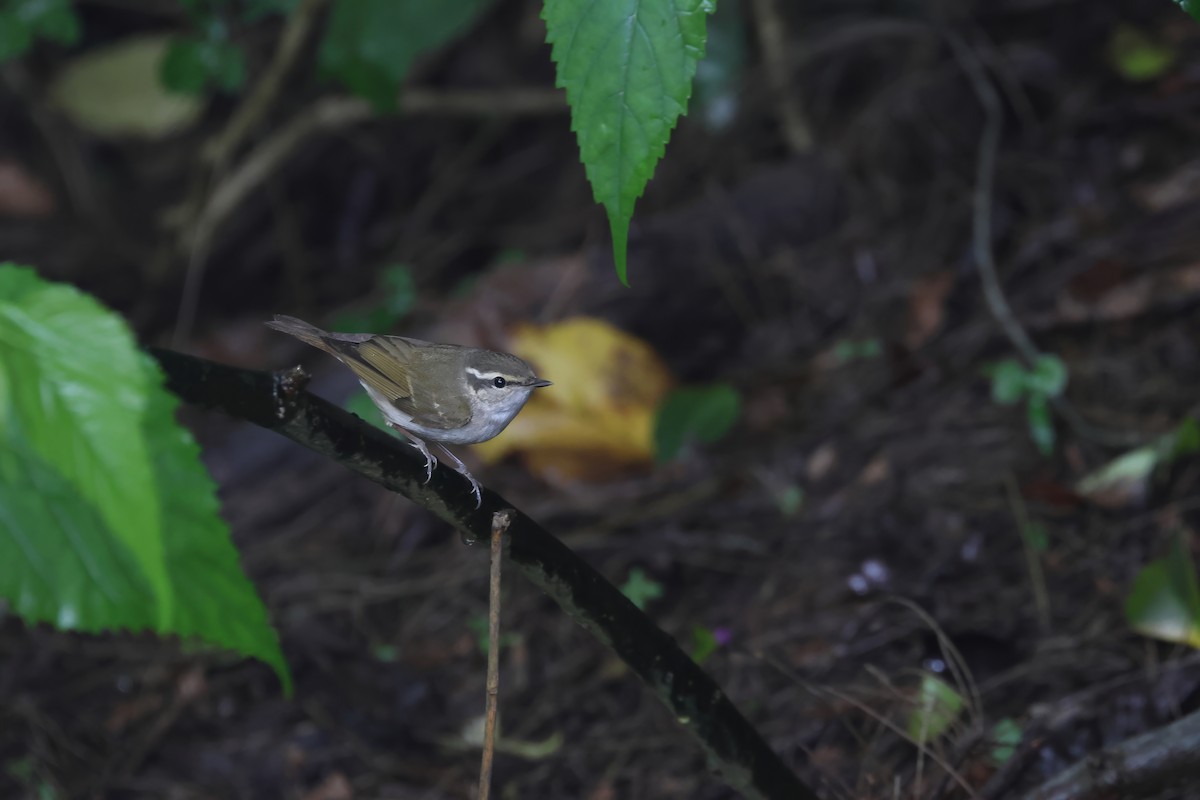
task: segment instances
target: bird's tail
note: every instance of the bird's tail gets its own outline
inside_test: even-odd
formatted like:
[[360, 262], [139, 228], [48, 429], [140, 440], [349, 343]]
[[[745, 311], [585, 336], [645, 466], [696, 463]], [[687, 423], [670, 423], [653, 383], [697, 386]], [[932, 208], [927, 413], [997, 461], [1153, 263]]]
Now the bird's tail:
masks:
[[330, 349], [326, 339], [329, 335], [326, 331], [294, 317], [283, 315], [275, 315], [274, 319], [265, 323], [269, 327], [290, 335], [310, 345], [327, 351]]

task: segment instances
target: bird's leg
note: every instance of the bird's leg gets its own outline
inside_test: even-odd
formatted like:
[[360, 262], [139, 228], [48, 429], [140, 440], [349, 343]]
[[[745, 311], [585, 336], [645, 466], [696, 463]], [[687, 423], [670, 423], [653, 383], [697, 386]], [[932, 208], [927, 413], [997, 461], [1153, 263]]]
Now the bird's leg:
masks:
[[[432, 476], [432, 472], [437, 463], [437, 458], [432, 455], [429, 450], [424, 441], [409, 431], [401, 427], [390, 421], [386, 421], [388, 426], [401, 433], [408, 439], [408, 443], [424, 455], [426, 459], [426, 484], [430, 481]], [[444, 448], [441, 449], [446, 452]]]
[[481, 507], [481, 488], [479, 483], [471, 474], [464, 463], [446, 446], [442, 443], [434, 442], [435, 445], [445, 458], [453, 464], [455, 469], [469, 481], [472, 487], [472, 490], [477, 500], [477, 508]]

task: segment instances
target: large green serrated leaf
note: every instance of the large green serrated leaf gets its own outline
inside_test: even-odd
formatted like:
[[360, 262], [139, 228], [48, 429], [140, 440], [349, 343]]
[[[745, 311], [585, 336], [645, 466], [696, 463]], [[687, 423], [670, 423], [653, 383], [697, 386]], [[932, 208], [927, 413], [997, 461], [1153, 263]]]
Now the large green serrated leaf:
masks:
[[103, 620], [124, 619], [124, 627], [139, 629], [155, 627], [155, 595], [129, 550], [114, 538], [96, 508], [80, 500], [78, 491], [58, 472], [29, 450], [25, 442], [0, 436], [0, 595], [7, 598], [16, 612], [25, 620], [49, 622], [59, 628], [98, 631], [111, 626]]
[[164, 390], [158, 368], [137, 349], [124, 321], [75, 289], [42, 281], [32, 271], [0, 263], [0, 592], [24, 618], [74, 630], [145, 629], [193, 638], [261, 659], [274, 667], [288, 690], [291, 680], [264, 608], [240, 568], [227, 528], [218, 515], [214, 486], [200, 462], [196, 442], [174, 420], [175, 399]]
[[168, 577], [160, 528], [160, 505], [141, 423], [149, 388], [146, 371], [125, 323], [88, 297], [68, 287], [45, 283], [29, 270], [0, 265], [0, 422], [7, 440], [24, 442], [29, 452], [54, 469], [95, 510], [118, 541], [132, 554], [155, 595], [156, 625], [166, 627], [174, 611], [173, 589]]
[[613, 238], [614, 256], [620, 281], [627, 284], [626, 255], [628, 228], [635, 204], [650, 179], [679, 116], [685, 113], [697, 64], [704, 55], [706, 15], [715, 11], [715, 0], [546, 0], [542, 11], [557, 68], [557, 85], [565, 89], [583, 162], [596, 199], [607, 211]]
[[155, 378], [143, 422], [162, 504], [163, 539], [168, 572], [176, 595], [176, 614], [169, 631], [184, 637], [195, 637], [258, 659], [274, 668], [288, 694], [291, 690], [291, 678], [276, 635], [252, 583], [244, 575], [226, 523], [220, 518], [216, 487], [200, 459], [200, 451], [191, 434], [174, 420], [177, 400], [162, 387], [162, 375], [156, 364], [146, 355], [143, 368]]
[[322, 69], [337, 77], [358, 95], [366, 99], [380, 112], [395, 110], [399, 86], [414, 60], [424, 53], [440, 47], [465, 32], [484, 9], [492, 4], [493, 0], [340, 0], [335, 4], [319, 57]]

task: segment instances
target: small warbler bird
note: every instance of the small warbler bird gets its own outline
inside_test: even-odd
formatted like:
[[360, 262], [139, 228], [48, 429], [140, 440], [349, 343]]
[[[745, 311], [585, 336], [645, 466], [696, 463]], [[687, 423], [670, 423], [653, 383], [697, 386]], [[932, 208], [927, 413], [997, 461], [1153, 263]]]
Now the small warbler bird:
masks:
[[530, 364], [514, 355], [473, 347], [433, 343], [399, 336], [330, 333], [294, 317], [279, 315], [265, 324], [329, 353], [351, 369], [382, 414], [388, 426], [404, 434], [426, 458], [427, 483], [437, 462], [425, 441], [432, 443], [470, 483], [479, 507], [481, 500], [480, 485], [462, 462], [445, 445], [479, 443], [497, 436], [524, 406], [535, 388], [550, 386], [551, 382], [538, 378]]

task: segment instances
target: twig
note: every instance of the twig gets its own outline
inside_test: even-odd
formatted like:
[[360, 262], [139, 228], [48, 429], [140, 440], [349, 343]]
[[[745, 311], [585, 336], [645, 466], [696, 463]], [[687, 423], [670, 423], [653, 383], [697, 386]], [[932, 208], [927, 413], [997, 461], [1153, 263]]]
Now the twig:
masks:
[[[197, 220], [193, 237], [210, 237], [229, 215], [262, 183], [314, 136], [327, 131], [343, 129], [375, 119], [375, 112], [367, 102], [357, 98], [336, 96], [325, 98], [305, 108], [244, 157], [220, 183], [208, 198]], [[470, 91], [446, 92], [412, 89], [405, 91], [401, 99], [401, 112], [411, 115], [423, 114], [452, 116], [531, 115], [562, 113], [567, 110], [563, 94], [557, 90], [522, 89], [493, 92]]]
[[1010, 473], [1005, 476], [1005, 486], [1011, 508], [1018, 527], [1018, 532], [1023, 544], [1040, 626], [1043, 632], [1049, 632], [1051, 625], [1051, 619], [1048, 593], [1039, 553], [1032, 539], [1027, 509], [1013, 475]]
[[278, 93], [288, 72], [296, 60], [318, 15], [328, 0], [303, 0], [288, 17], [277, 48], [270, 63], [258, 81], [205, 153], [205, 160], [217, 170], [222, 169], [242, 141], [258, 124], [266, 114]]
[[1003, 126], [1003, 115], [999, 99], [978, 61], [968, 47], [954, 35], [948, 35], [947, 39], [969, 79], [985, 114], [985, 124], [981, 139], [973, 197], [973, 218], [972, 253], [981, 278], [985, 299], [991, 313], [1022, 358], [1032, 367], [1042, 354], [1017, 320], [1006, 298], [998, 276], [992, 250], [992, 198], [994, 190], [995, 167]]
[[773, 656], [757, 653], [756, 656], [793, 681], [803, 689], [816, 697], [824, 699], [830, 698], [854, 708], [903, 739], [910, 742], [922, 754], [927, 756], [958, 784], [972, 800], [979, 800], [978, 796], [962, 775], [944, 758], [925, 742], [914, 738], [905, 730], [886, 716], [853, 697], [838, 690], [808, 682], [781, 661]]
[[[508, 557], [515, 566], [578, 623], [625, 662], [699, 744], [724, 781], [747, 798], [767, 800], [816, 800], [817, 795], [791, 772], [713, 680], [679, 646], [672, 637], [657, 627], [606, 579], [530, 518], [514, 510], [508, 533]], [[478, 508], [466, 478], [441, 464], [426, 484], [424, 459], [398, 439], [362, 421], [329, 402], [303, 391], [306, 375], [298, 368], [273, 374], [236, 368], [167, 350], [154, 349], [152, 353], [166, 372], [168, 388], [187, 402], [226, 413], [278, 433], [339, 462], [388, 489], [404, 495], [460, 532], [469, 542], [488, 538], [494, 513], [512, 505], [485, 488]]]
[[278, 92], [285, 76], [297, 57], [319, 11], [326, 0], [304, 0], [289, 17], [271, 62], [261, 78], [247, 95], [222, 131], [207, 150], [195, 183], [193, 199], [188, 206], [194, 210], [194, 221], [179, 237], [189, 255], [172, 342], [178, 346], [190, 331], [195, 319], [203, 276], [210, 250], [214, 221], [206, 216], [207, 205], [204, 199], [212, 186], [219, 186], [229, 159], [244, 138], [265, 115]]
[[487, 663], [485, 728], [477, 800], [489, 800], [494, 751], [498, 705], [499, 679], [499, 668], [500, 587], [503, 537], [512, 521], [513, 510], [506, 509], [493, 514], [491, 534], [489, 597], [489, 645]]
[[[979, 60], [961, 39], [948, 31], [945, 36], [968, 79], [985, 114], [985, 126], [981, 137], [972, 202], [972, 254], [980, 276], [984, 296], [990, 312], [1014, 348], [1031, 369], [1043, 355], [1014, 314], [999, 279], [992, 248], [992, 205], [997, 157], [1003, 126], [1003, 112], [998, 94], [992, 86]], [[1055, 409], [1079, 436], [1113, 447], [1126, 447], [1142, 443], [1144, 436], [1122, 432], [1102, 430], [1083, 419], [1062, 396], [1050, 398]]]
[[796, 56], [790, 55], [784, 37], [785, 25], [775, 5], [776, 0], [754, 0], [753, 6], [759, 41], [762, 48], [764, 65], [771, 91], [779, 108], [780, 120], [786, 142], [794, 155], [810, 152], [813, 147], [813, 139], [810, 128], [796, 98], [792, 85], [789, 62]]
[[1173, 785], [1194, 787], [1200, 774], [1200, 711], [1182, 718], [1162, 728], [1145, 733], [1103, 750], [1084, 759], [1025, 796], [1024, 800], [1097, 800], [1109, 797], [1148, 797]]

